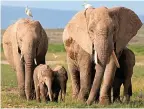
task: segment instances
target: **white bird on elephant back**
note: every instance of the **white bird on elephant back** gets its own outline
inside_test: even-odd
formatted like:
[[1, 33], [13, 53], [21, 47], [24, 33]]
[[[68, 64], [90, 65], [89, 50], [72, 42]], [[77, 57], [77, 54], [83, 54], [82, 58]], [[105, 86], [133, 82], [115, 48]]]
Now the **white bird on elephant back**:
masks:
[[30, 17], [33, 17], [32, 14], [31, 10], [28, 8], [28, 5], [25, 9], [25, 13]]
[[92, 5], [85, 2], [83, 5], [85, 9], [89, 8], [93, 8], [93, 6]]

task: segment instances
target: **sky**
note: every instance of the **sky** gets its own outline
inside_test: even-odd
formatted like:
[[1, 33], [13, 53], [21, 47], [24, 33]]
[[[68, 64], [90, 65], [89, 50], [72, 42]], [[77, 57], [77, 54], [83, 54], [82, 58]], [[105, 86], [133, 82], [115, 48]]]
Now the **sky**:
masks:
[[[25, 7], [27, 6], [31, 7], [40, 8], [55, 9], [62, 10], [81, 10], [83, 9], [82, 4], [85, 2], [83, 1], [59, 1], [61, 0], [53, 1], [31, 1], [33, 0], [29, 1], [10, 1], [2, 0], [2, 5], [7, 6]], [[95, 7], [105, 6], [111, 8], [109, 7], [119, 6], [123, 6], [131, 9], [136, 12], [136, 13], [140, 15], [144, 15], [144, 1], [120, 1], [116, 0], [112, 1], [91, 1], [85, 0], [86, 2], [91, 4]]]

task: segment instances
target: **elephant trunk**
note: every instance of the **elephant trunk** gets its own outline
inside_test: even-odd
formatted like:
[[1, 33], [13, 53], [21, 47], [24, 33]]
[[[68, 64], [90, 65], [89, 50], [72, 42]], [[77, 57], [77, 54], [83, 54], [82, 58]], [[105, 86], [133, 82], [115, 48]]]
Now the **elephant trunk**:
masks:
[[47, 80], [46, 83], [48, 90], [47, 96], [48, 94], [51, 102], [52, 100], [53, 102], [53, 96], [52, 85], [52, 81], [51, 80]]
[[25, 44], [21, 47], [23, 47], [22, 50], [22, 56], [24, 57], [25, 65], [25, 91], [27, 99], [28, 100], [33, 98], [34, 96], [34, 92], [33, 88], [34, 89], [33, 77], [34, 63], [34, 59], [36, 54], [35, 50], [36, 51], [35, 49], [34, 40], [29, 40], [29, 41], [22, 43]]
[[33, 59], [32, 55], [28, 55], [27, 53], [27, 56], [24, 56], [25, 60], [25, 91], [27, 99], [28, 100], [29, 100], [31, 95], [30, 95], [32, 92], [32, 86], [33, 82], [32, 84], [33, 80], [32, 82], [33, 70]]
[[[99, 41], [95, 42], [94, 43], [94, 48], [96, 52], [94, 53], [97, 53], [95, 57], [97, 57], [97, 60], [95, 59], [97, 62], [96, 67], [95, 65], [96, 71], [95, 76], [93, 82], [89, 97], [87, 101], [87, 104], [90, 104], [94, 101], [95, 97], [96, 96], [97, 96], [100, 86], [102, 82], [102, 80], [106, 66], [106, 65], [111, 54], [113, 49], [111, 42], [110, 44], [108, 40], [107, 41], [105, 37], [104, 39], [100, 41], [100, 43], [97, 42]], [[101, 37], [103, 37], [102, 35]]]

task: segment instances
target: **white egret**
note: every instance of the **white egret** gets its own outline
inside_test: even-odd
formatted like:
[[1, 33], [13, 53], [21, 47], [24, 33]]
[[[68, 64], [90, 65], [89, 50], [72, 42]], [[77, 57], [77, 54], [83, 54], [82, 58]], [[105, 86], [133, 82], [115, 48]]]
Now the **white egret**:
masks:
[[55, 58], [59, 57], [57, 55], [53, 53], [54, 58]]
[[83, 5], [85, 9], [89, 8], [93, 8], [93, 6], [92, 5], [85, 2]]
[[32, 14], [31, 10], [28, 8], [28, 5], [25, 9], [25, 13], [30, 17], [33, 17]]

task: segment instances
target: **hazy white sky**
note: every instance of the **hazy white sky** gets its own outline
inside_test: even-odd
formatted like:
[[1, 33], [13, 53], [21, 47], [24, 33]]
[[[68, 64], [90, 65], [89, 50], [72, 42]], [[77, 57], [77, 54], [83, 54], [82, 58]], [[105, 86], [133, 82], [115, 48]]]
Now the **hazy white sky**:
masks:
[[143, 14], [144, 16], [144, 1], [120, 1], [116, 0], [110, 1], [91, 1], [85, 0], [81, 1], [63, 1], [59, 0], [55, 1], [33, 1], [35, 0], [27, 1], [29, 0], [25, 1], [10, 1], [2, 0], [2, 5], [14, 6], [25, 7], [27, 4], [29, 7], [44, 8], [52, 9], [67, 10], [79, 10], [83, 9], [82, 4], [86, 1], [91, 4], [95, 7], [104, 6], [110, 7], [117, 6], [123, 6], [129, 8], [133, 10], [138, 14]]

